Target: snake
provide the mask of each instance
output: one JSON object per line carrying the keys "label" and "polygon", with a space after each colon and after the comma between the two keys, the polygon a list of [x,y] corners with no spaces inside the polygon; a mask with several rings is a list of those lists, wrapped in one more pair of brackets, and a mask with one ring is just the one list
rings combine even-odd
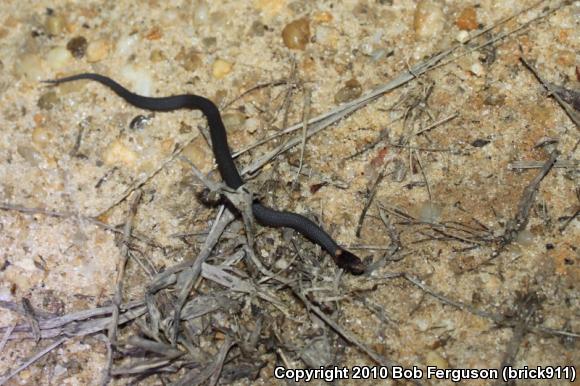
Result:
{"label": "snake", "polygon": [[[107,87],[128,103],[138,108],[151,111],[168,112],[183,109],[200,110],[206,118],[208,123],[212,148],[219,172],[227,187],[236,190],[245,183],[236,166],[228,143],[226,130],[218,107],[208,98],[192,94],[184,94],[161,97],[153,97],[143,96],[132,92],[107,76],[94,73],[81,73],[71,76],[43,81],[56,86],[63,83],[81,80],[89,80],[97,82]],[[328,252],[337,266],[352,274],[357,275],[364,273],[366,269],[365,263],[353,253],[342,247],[321,227],[306,217],[293,212],[275,210],[264,205],[259,200],[254,199],[251,204],[252,213],[254,217],[261,225],[271,227],[285,227],[293,229]]]}

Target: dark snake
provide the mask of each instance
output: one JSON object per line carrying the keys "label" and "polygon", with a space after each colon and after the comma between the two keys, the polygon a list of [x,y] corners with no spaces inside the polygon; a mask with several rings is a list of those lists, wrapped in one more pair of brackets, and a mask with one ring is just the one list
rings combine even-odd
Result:
{"label": "dark snake", "polygon": [[[228,142],[225,128],[218,108],[212,101],[202,96],[187,94],[164,97],[146,97],[131,92],[110,78],[95,73],[83,73],[72,76],[53,80],[44,81],[55,85],[76,80],[93,80],[106,86],[131,105],[147,110],[167,112],[184,108],[199,110],[206,116],[209,127],[213,151],[221,177],[230,188],[236,190],[244,184],[232,157]],[[340,246],[319,226],[307,218],[295,213],[274,210],[263,205],[256,199],[252,204],[252,212],[257,221],[263,225],[273,227],[288,227],[294,229],[313,242],[319,245],[331,255],[336,265],[353,274],[362,274],[365,270],[365,265],[360,258]]]}

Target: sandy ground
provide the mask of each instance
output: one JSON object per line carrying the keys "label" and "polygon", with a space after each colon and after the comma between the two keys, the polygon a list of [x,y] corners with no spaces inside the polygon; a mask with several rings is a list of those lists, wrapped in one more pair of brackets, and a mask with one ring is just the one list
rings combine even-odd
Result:
{"label": "sandy ground", "polygon": [[[318,116],[405,73],[408,68],[443,50],[459,46],[440,66],[402,85],[308,139],[304,152],[305,175],[295,178],[301,152],[299,145],[269,162],[249,184],[269,205],[316,217],[337,240],[372,262],[384,262],[371,276],[344,276],[333,319],[375,353],[408,367],[497,368],[506,362],[518,367],[578,365],[580,252],[579,197],[579,128],[520,60],[521,52],[547,82],[571,90],[579,90],[580,2],[547,1],[506,21],[535,2],[531,1],[297,1],[273,0],[198,2],[179,1],[107,2],[4,0],[0,5],[0,202],[5,210],[0,211],[0,328],[0,375],[4,376],[55,339],[8,339],[7,328],[29,321],[22,313],[23,299],[28,299],[37,317],[90,309],[111,303],[121,252],[119,235],[103,227],[122,225],[127,217],[127,194],[140,187],[142,195],[132,230],[143,237],[137,250],[159,270],[196,255],[217,211],[201,205],[195,197],[201,186],[184,160],[172,156],[176,149],[205,173],[213,170],[213,156],[200,130],[206,123],[199,112],[150,113],[131,107],[102,86],[83,81],[51,89],[38,81],[81,72],[97,72],[112,77],[138,93],[155,96],[189,92],[209,97],[222,108],[232,148],[237,151],[308,117]],[[98,385],[108,350],[99,334],[70,338],[6,383],[10,385]],[[327,270],[335,269],[327,255],[291,232],[259,227],[255,249],[268,267],[288,266],[296,248]],[[336,366],[375,365],[370,357],[332,333]],[[274,365],[286,358],[294,368],[305,367],[298,354],[287,347],[262,355],[266,363],[256,382],[272,384]],[[124,277],[124,300],[141,299],[147,274],[131,259]],[[525,190],[556,150],[560,156],[535,191],[525,222],[518,215]],[[304,331],[288,318],[278,325],[288,341],[306,346],[320,337],[323,328]],[[236,160],[245,166],[299,132],[257,146]],[[305,36],[289,32],[298,47],[289,49],[281,31],[297,19],[309,26]],[[435,293],[465,306],[459,308],[446,304],[404,278],[390,278],[392,273],[406,273]],[[304,308],[287,294],[281,294],[297,319],[306,320]],[[372,191],[374,195],[359,235],[354,231]],[[462,47],[461,43],[500,20],[505,22]],[[517,384],[569,384],[566,380],[525,381]],[[392,256],[388,252],[397,233],[401,248]],[[242,240],[243,228],[238,224],[228,230]],[[447,384],[451,381],[422,379],[423,384]],[[476,51],[470,48],[493,39],[499,40]],[[127,384],[131,378],[113,378],[110,384]],[[465,384],[488,385],[496,381],[472,380]],[[161,378],[151,377],[143,384],[161,384]],[[175,235],[201,233],[199,237],[182,238]],[[532,168],[513,169],[519,163]]]}

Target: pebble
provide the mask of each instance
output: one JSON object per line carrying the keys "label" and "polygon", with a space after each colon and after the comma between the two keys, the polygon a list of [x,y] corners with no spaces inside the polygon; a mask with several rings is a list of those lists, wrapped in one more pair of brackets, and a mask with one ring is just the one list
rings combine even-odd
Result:
{"label": "pebble", "polygon": [[37,166],[43,161],[43,157],[40,152],[39,152],[31,146],[25,144],[21,144],[17,146],[17,153],[31,165],[33,166]]}
{"label": "pebble", "polygon": [[421,0],[417,5],[415,11],[413,25],[416,37],[421,40],[426,40],[437,37],[443,30],[445,23],[445,17],[441,5],[437,2],[426,0]]}
{"label": "pebble", "polygon": [[87,47],[86,52],[87,57],[86,58],[89,63],[93,63],[98,62],[104,59],[108,56],[110,49],[109,43],[107,41],[100,39],[101,40],[96,40],[89,43]]}
{"label": "pebble", "polygon": [[238,128],[244,124],[246,120],[246,116],[242,113],[238,111],[233,111],[235,112],[226,113],[222,115],[222,117],[224,125],[228,131],[232,131]]}
{"label": "pebble", "polygon": [[50,35],[57,35],[63,32],[65,25],[65,21],[63,17],[59,15],[51,15],[46,18],[45,26],[46,32]]}
{"label": "pebble", "polygon": [[186,51],[183,47],[175,57],[175,61],[179,62],[187,72],[192,72],[200,68],[202,64],[202,60],[198,52],[193,49]]}
{"label": "pebble", "polygon": [[320,11],[322,12],[317,12],[314,16],[313,20],[316,22],[321,23],[328,23],[332,21],[333,19],[333,17],[331,13],[324,11]]}
{"label": "pebble", "polygon": [[483,66],[480,62],[476,62],[471,65],[470,70],[471,73],[479,77],[480,77],[485,74],[485,70]]}
{"label": "pebble", "polygon": [[138,40],[138,34],[135,34],[131,35],[125,36],[118,40],[116,47],[116,51],[118,55],[123,56],[129,56],[132,52],[134,47]]}
{"label": "pebble", "polygon": [[152,92],[153,88],[153,81],[150,73],[145,69],[141,67],[131,64],[127,64],[120,69],[120,73],[122,77],[126,79],[132,83],[131,89],[136,93],[145,96],[150,96]]}
{"label": "pebble", "polygon": [[23,76],[28,79],[36,81],[42,79],[43,75],[42,63],[41,59],[37,56],[33,54],[26,54],[15,62],[15,72],[17,76]]}
{"label": "pebble", "polygon": [[264,34],[268,27],[259,20],[255,20],[252,24],[250,28],[250,34],[254,35],[255,36],[264,36]]}
{"label": "pebble", "polygon": [[254,0],[253,3],[254,7],[270,16],[280,13],[287,5],[287,0]]}
{"label": "pebble", "polygon": [[38,100],[37,105],[40,109],[46,110],[50,110],[51,109],[57,104],[59,100],[55,91],[49,91],[43,94],[42,94]]}
{"label": "pebble", "polygon": [[165,55],[162,50],[158,49],[154,49],[151,53],[150,56],[150,60],[155,63],[161,62],[162,61],[166,59]]}
{"label": "pebble", "polygon": [[461,43],[465,43],[469,39],[469,35],[470,36],[468,32],[464,30],[461,30],[456,36],[456,40]]}
{"label": "pebble", "polygon": [[284,43],[288,48],[295,49],[304,50],[306,46],[310,40],[310,31],[309,20],[306,18],[302,18],[291,22],[285,26],[282,32],[282,36]]}
{"label": "pebble", "polygon": [[206,24],[209,18],[209,8],[206,2],[202,0],[201,0],[194,4],[194,20],[195,24]]}
{"label": "pebble", "polygon": [[152,41],[161,39],[163,35],[161,28],[159,26],[155,26],[145,35],[145,39]]}
{"label": "pebble", "polygon": [[357,80],[353,78],[346,82],[344,87],[338,90],[334,97],[334,101],[338,104],[348,102],[353,100],[359,97],[362,93],[362,86]]}
{"label": "pebble", "polygon": [[73,58],[70,52],[66,48],[61,46],[57,46],[52,49],[47,53],[46,58],[47,63],[52,69],[56,70],[61,69],[67,66]]}
{"label": "pebble", "polygon": [[425,365],[428,366],[434,366],[440,369],[447,369],[449,366],[448,361],[440,355],[440,354],[433,350],[432,350],[428,352],[427,353],[425,357]]}
{"label": "pebble", "polygon": [[82,36],[78,36],[70,40],[67,44],[66,48],[68,49],[72,56],[78,59],[82,58],[85,54],[87,49],[87,45],[88,45],[86,38]]}
{"label": "pebble", "polygon": [[233,65],[232,63],[222,59],[217,59],[213,64],[212,70],[212,74],[215,79],[222,79],[226,77],[232,70]]}
{"label": "pebble", "polygon": [[37,126],[32,132],[31,140],[32,138],[32,143],[38,150],[42,150],[50,145],[50,143],[54,137],[54,134],[44,126]]}
{"label": "pebble", "polygon": [[534,243],[534,237],[533,233],[526,229],[525,229],[517,233],[516,239],[515,241],[522,246],[532,246]]}
{"label": "pebble", "polygon": [[213,49],[217,44],[217,38],[212,36],[213,37],[207,37],[202,39],[202,43],[206,49]]}
{"label": "pebble", "polygon": [[464,8],[456,20],[457,27],[461,30],[470,31],[476,29],[478,26],[477,20],[477,16],[475,8],[471,6]]}
{"label": "pebble", "polygon": [[103,162],[109,166],[117,166],[120,164],[127,166],[133,166],[138,158],[137,153],[127,147],[120,139],[116,139],[104,150],[103,155]]}

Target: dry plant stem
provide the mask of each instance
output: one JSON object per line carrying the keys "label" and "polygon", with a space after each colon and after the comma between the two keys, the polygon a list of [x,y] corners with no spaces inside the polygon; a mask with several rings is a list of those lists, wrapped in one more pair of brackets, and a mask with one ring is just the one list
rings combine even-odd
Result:
{"label": "dry plant stem", "polygon": [[41,350],[35,354],[21,365],[15,369],[2,379],[0,379],[0,386],[4,385],[7,382],[16,375],[22,371],[51,351],[60,345],[64,342],[70,338],[66,337],[62,337],[47,347]]}
{"label": "dry plant stem", "polygon": [[[500,372],[503,372],[503,368],[509,366],[513,366],[516,359],[517,354],[525,336],[529,331],[527,327],[529,321],[533,316],[537,310],[539,305],[531,296],[527,295],[518,306],[520,309],[523,305],[527,305],[526,309],[519,311],[523,311],[524,315],[517,315],[518,320],[513,328],[513,334],[511,340],[508,342],[505,354],[500,367]],[[502,381],[498,380],[495,385],[507,385]]]}
{"label": "dry plant stem", "polygon": [[[80,311],[61,316],[54,317],[50,315],[42,318],[39,322],[41,331],[56,329],[73,323],[80,325],[86,320],[112,314],[113,306],[108,306],[99,308]],[[28,326],[22,324],[5,328],[0,328],[0,332],[6,333],[9,329],[11,332],[7,339],[10,340],[17,339],[30,338],[30,336],[16,336],[11,333],[14,332],[27,332],[30,330]],[[135,301],[123,305],[122,309],[129,311],[133,310],[143,305],[143,301]],[[20,311],[6,305],[1,305],[5,308],[11,309],[16,312]],[[38,311],[35,313],[39,314],[42,312]],[[47,338],[43,334],[42,338]]]}
{"label": "dry plant stem", "polygon": [[129,243],[133,222],[142,193],[142,190],[136,190],[129,206],[129,212],[127,216],[124,228],[123,238],[120,252],[121,256],[121,260],[119,263],[116,282],[116,290],[113,299],[113,305],[112,316],[108,331],[108,352],[105,369],[103,371],[100,384],[104,385],[108,384],[110,377],[110,371],[112,366],[113,358],[112,354],[117,343],[117,329],[119,321],[119,314],[122,301],[123,283],[124,274],[129,255]]}
{"label": "dry plant stem", "polygon": [[0,342],[0,352],[2,352],[8,341],[10,337],[10,336],[16,327],[16,324],[14,324],[4,330],[4,334],[1,341]]}
{"label": "dry plant stem", "polygon": [[[64,335],[69,336],[82,336],[102,331],[108,328],[111,322],[112,317],[99,318],[97,319],[83,320],[84,318],[78,318],[78,321],[70,321],[60,327],[48,328],[43,328],[43,321],[40,322],[41,328],[41,338],[45,339],[57,337]],[[124,312],[119,319],[119,325],[135,319],[146,313],[147,310],[145,306],[138,306]],[[13,332],[8,340],[27,339],[34,338],[29,330],[20,328],[22,326],[17,326],[15,330],[19,330],[23,332]],[[96,310],[86,310],[79,313],[91,313]],[[106,308],[110,310],[112,313],[112,308]]]}
{"label": "dry plant stem", "polygon": [[[526,161],[520,160],[522,161],[515,161],[511,163],[507,166],[509,170],[534,169],[540,169],[544,167],[545,162],[537,161]],[[556,168],[562,168],[575,170],[580,172],[580,161],[576,160],[558,160],[553,167]]]}
{"label": "dry plant stem", "polygon": [[[538,16],[510,31],[500,34],[495,37],[460,54],[438,64],[436,68],[444,66],[459,59],[460,58],[480,49],[488,46],[496,42],[513,35],[519,31],[544,18],[555,12],[565,6],[570,5],[568,1],[562,1],[557,7],[549,9]],[[547,0],[540,0],[530,6],[493,24],[492,25],[476,34],[464,42],[459,44],[454,47],[454,50],[470,42],[489,31],[501,25],[506,23],[516,17],[538,6]]]}
{"label": "dry plant stem", "polygon": [[379,215],[382,222],[386,229],[391,242],[387,254],[386,259],[391,260],[398,260],[400,259],[395,257],[397,253],[403,249],[401,242],[399,233],[388,217],[386,212],[383,208],[379,207],[378,208]]}
{"label": "dry plant stem", "polygon": [[244,97],[249,94],[253,92],[264,88],[278,86],[287,84],[290,81],[287,79],[279,79],[281,80],[273,81],[256,85],[245,91],[230,101],[224,104],[219,110],[225,110],[236,102]]}
{"label": "dry plant stem", "polygon": [[451,115],[441,119],[415,133],[415,135],[419,135],[431,130],[458,117],[460,115],[457,113],[455,113]]}
{"label": "dry plant stem", "polygon": [[39,323],[37,316],[35,314],[33,307],[30,302],[27,298],[22,298],[22,305],[25,315],[27,321],[29,325],[35,340],[37,343],[41,339],[41,335]]}
{"label": "dry plant stem", "polygon": [[207,238],[203,245],[201,250],[192,265],[190,261],[186,262],[184,273],[186,279],[183,287],[179,289],[177,301],[174,306],[173,323],[173,329],[171,337],[172,344],[176,345],[180,323],[180,319],[181,311],[194,284],[200,276],[201,272],[202,264],[206,261],[214,247],[217,243],[226,226],[234,219],[233,213],[222,206]]}
{"label": "dry plant stem", "polygon": [[311,101],[311,91],[308,87],[304,91],[304,104],[303,111],[302,134],[302,139],[300,157],[300,161],[297,173],[295,179],[297,181],[302,170],[305,151],[308,128],[308,120],[310,115]]}
{"label": "dry plant stem", "polygon": [[[414,66],[409,70],[404,72],[393,80],[354,100],[344,104],[307,121],[309,126],[307,138],[321,131],[368,104],[388,92],[412,80],[417,76],[422,74],[428,71],[443,58],[447,56],[453,50],[446,50]],[[242,170],[242,174],[252,174],[271,161],[275,157],[302,142],[302,138],[298,137],[291,140],[271,151],[255,161]],[[289,132],[294,131],[303,127],[303,123],[299,123],[284,130],[284,132]],[[240,154],[239,152],[234,154],[235,157]]]}
{"label": "dry plant stem", "polygon": [[360,238],[362,228],[366,214],[368,211],[378,190],[378,186],[385,176],[386,166],[390,163],[386,161],[383,165],[379,174],[375,180],[373,185],[370,191],[367,196],[365,204],[357,222],[357,226],[355,231],[355,235]]}
{"label": "dry plant stem", "polygon": [[[344,329],[337,323],[329,317],[319,308],[310,302],[302,293],[299,288],[291,287],[293,292],[304,304],[307,309],[313,312],[339,335],[349,343],[357,347],[360,351],[364,353],[377,364],[387,367],[392,371],[392,367],[400,365],[385,358],[361,342],[353,335],[348,331]],[[422,384],[418,381],[413,381],[417,386]]]}
{"label": "dry plant stem", "polygon": [[108,337],[112,346],[116,346],[116,335],[119,316],[119,312],[122,301],[123,281],[124,274],[129,255],[129,240],[132,229],[133,222],[142,193],[142,190],[137,190],[134,195],[130,203],[129,212],[126,220],[120,254],[121,254],[121,260],[118,268],[116,282],[116,290],[113,299],[113,308],[111,324],[109,328]]}
{"label": "dry plant stem", "polygon": [[209,385],[215,386],[219,379],[227,354],[236,343],[232,338],[226,335],[225,340],[220,350],[213,363],[204,368],[201,372],[197,369],[192,370],[184,377],[171,386],[189,386],[202,384],[204,382],[209,378]]}
{"label": "dry plant stem", "polygon": [[493,254],[490,260],[498,256],[501,251],[514,240],[518,233],[525,229],[529,220],[530,211],[535,199],[539,186],[542,181],[552,168],[556,162],[559,152],[555,149],[551,154],[550,158],[545,162],[543,168],[538,174],[528,185],[524,190],[518,206],[518,210],[514,218],[508,222],[504,235],[500,237],[500,241],[498,249]]}
{"label": "dry plant stem", "polygon": [[520,48],[520,60],[528,70],[532,72],[535,77],[544,87],[556,100],[576,126],[577,129],[580,130],[580,118],[577,113],[573,110],[571,106],[563,100],[553,87],[542,78],[537,71],[525,58],[523,52],[521,45]]}
{"label": "dry plant stem", "polygon": [[574,212],[558,230],[559,230],[562,234],[574,219],[580,215],[580,186],[576,186],[576,199],[578,200],[578,204],[576,204],[576,209]]}
{"label": "dry plant stem", "polygon": [[420,171],[422,176],[425,183],[426,189],[428,194],[429,202],[432,203],[433,199],[431,190],[430,185],[423,167],[419,153],[417,150],[411,150],[415,155],[415,157],[419,166]]}
{"label": "dry plant stem", "polygon": [[[443,59],[463,45],[459,44],[449,49],[445,50],[422,62],[414,66],[389,82],[354,100],[334,108],[323,114],[308,120],[309,125],[317,125],[308,130],[308,138],[345,117],[386,93],[404,84],[429,71],[452,62],[458,59],[458,57],[451,58],[447,61],[439,63]],[[301,142],[299,138],[288,142],[275,149],[252,164],[243,170],[243,174],[253,174],[265,164],[271,161],[273,158]],[[542,14],[526,23],[521,27],[517,29],[490,40],[475,48],[474,50],[482,48],[506,37],[531,24],[536,21],[546,17],[564,5],[559,5],[561,6]],[[281,131],[275,135],[259,141],[259,142],[233,154],[234,158],[260,144],[262,144],[280,135],[290,133],[303,127],[303,123],[298,123]],[[498,26],[535,7],[546,0],[542,0],[515,14],[503,19],[471,38],[470,41],[487,31]]]}
{"label": "dry plant stem", "polygon": [[[404,272],[392,275],[389,279],[401,277],[408,281],[422,290],[426,293],[437,299],[443,303],[478,316],[492,321],[497,325],[501,327],[516,327],[520,322],[517,323],[506,321],[503,315],[496,314],[480,310],[468,304],[450,299],[438,293],[424,284],[421,280]],[[527,330],[544,333],[550,335],[554,335],[563,336],[575,339],[580,339],[580,333],[573,332],[562,330],[558,330],[541,326],[526,325],[525,327]]]}

